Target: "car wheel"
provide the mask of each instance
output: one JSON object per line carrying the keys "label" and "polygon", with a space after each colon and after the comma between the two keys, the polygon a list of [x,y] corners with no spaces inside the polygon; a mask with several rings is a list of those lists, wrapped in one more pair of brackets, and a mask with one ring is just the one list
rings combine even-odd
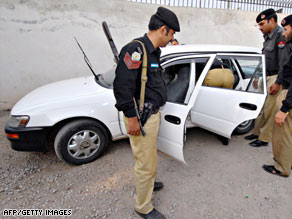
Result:
{"label": "car wheel", "polygon": [[108,140],[109,138],[107,132],[103,126],[92,120],[83,119],[70,122],[61,128],[57,135],[55,139],[54,146],[55,152],[58,158],[67,163],[77,165],[88,163],[93,161],[99,157],[108,144]]}
{"label": "car wheel", "polygon": [[251,130],[254,126],[254,120],[248,120],[244,122],[243,122],[239,125],[238,125],[234,131],[234,134],[239,134],[237,135],[245,134]]}

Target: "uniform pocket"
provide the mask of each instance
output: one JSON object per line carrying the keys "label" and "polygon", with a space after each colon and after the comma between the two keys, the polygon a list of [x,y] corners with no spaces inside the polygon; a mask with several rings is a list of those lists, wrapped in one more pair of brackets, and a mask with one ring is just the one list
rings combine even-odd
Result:
{"label": "uniform pocket", "polygon": [[270,46],[269,46],[264,49],[264,53],[266,58],[266,63],[270,63],[274,58],[274,49],[275,51],[274,47]]}
{"label": "uniform pocket", "polygon": [[267,47],[263,50],[270,52],[271,52],[275,49],[274,48],[273,46],[269,46]]}

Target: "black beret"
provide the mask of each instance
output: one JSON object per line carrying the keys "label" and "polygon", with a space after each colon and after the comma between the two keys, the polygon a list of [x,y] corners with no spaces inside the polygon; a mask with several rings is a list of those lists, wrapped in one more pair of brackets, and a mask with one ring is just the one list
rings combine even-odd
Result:
{"label": "black beret", "polygon": [[274,9],[270,8],[271,9],[267,9],[263,11],[257,16],[256,21],[258,23],[263,20],[267,19],[268,20],[276,13]]}
{"label": "black beret", "polygon": [[163,7],[159,7],[154,15],[155,16],[168,26],[170,28],[177,32],[181,31],[180,30],[180,27],[178,19],[174,12],[168,9]]}
{"label": "black beret", "polygon": [[292,14],[286,17],[282,20],[281,24],[283,27],[290,24],[292,27]]}

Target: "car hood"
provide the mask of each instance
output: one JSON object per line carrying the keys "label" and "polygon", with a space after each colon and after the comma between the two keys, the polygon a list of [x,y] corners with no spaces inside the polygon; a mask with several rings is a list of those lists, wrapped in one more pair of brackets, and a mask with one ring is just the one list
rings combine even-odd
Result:
{"label": "car hood", "polygon": [[100,93],[109,92],[113,92],[109,89],[105,88],[101,86],[96,83],[93,76],[83,77],[65,80],[52,83],[42,86],[32,91],[22,98],[16,104],[13,108],[11,113],[15,115],[20,114],[23,112],[27,112],[29,109],[37,107],[44,107],[47,105],[62,103],[76,99],[82,98],[88,96],[97,95]]}

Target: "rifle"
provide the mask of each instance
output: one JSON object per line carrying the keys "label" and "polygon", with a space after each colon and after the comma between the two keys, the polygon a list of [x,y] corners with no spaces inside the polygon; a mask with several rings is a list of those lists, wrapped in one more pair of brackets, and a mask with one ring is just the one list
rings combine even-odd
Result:
{"label": "rifle", "polygon": [[86,63],[90,69],[94,76],[97,81],[99,80],[98,75],[97,76],[93,69],[91,64],[84,51],[78,41],[76,37],[74,37],[75,40],[83,54],[84,55],[84,59]]}
{"label": "rifle", "polygon": [[[117,65],[119,60],[118,54],[118,51],[116,47],[112,37],[109,30],[107,23],[104,20],[102,23],[103,30],[110,45],[112,52],[114,56],[114,60]],[[141,121],[141,118],[136,102],[134,97],[133,99],[135,106],[135,110],[139,125],[140,126],[140,130],[143,136],[147,135],[146,134],[143,128]]]}
{"label": "rifle", "polygon": [[118,54],[119,56],[118,51],[116,47],[112,37],[109,30],[107,23],[104,20],[102,23],[103,30],[110,45],[112,52],[114,56],[114,60],[117,65],[119,60]]}

